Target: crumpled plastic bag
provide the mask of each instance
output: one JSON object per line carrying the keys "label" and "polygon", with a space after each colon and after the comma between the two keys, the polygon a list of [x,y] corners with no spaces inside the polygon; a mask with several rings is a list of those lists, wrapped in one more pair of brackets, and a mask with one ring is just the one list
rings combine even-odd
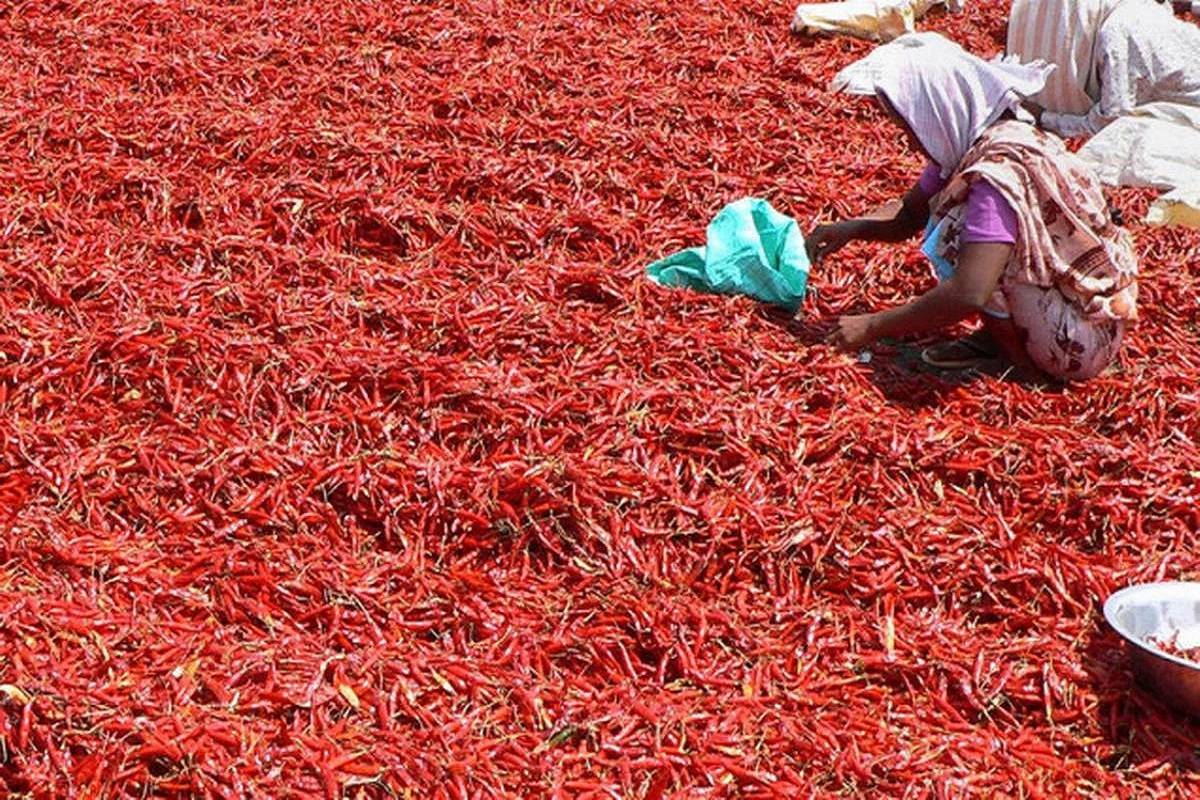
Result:
{"label": "crumpled plastic bag", "polygon": [[1114,121],[1093,137],[1079,150],[1079,156],[1093,168],[1103,183],[1113,186],[1140,186],[1168,190],[1149,209],[1144,222],[1159,225],[1179,225],[1200,228],[1200,164],[1195,157],[1200,151],[1200,125],[1182,124],[1176,121],[1185,110],[1167,108],[1157,109],[1149,106]]}
{"label": "crumpled plastic bag", "polygon": [[791,25],[792,30],[798,33],[824,33],[846,35],[877,41],[888,41],[915,30],[915,22],[921,18],[935,5],[945,5],[956,13],[963,9],[966,0],[844,0],[844,2],[818,3],[802,3],[796,8]]}
{"label": "crumpled plastic bag", "polygon": [[774,210],[764,199],[745,198],[726,205],[707,226],[705,246],[688,248],[649,265],[646,270],[648,277],[661,285],[686,288],[709,293],[746,295],[794,311],[804,298],[810,266],[805,249],[803,236],[795,220]]}

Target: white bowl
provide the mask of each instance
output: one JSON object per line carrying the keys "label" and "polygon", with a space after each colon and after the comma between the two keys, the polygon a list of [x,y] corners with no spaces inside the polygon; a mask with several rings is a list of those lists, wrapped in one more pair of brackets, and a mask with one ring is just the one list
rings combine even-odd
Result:
{"label": "white bowl", "polygon": [[1200,647],[1200,582],[1158,582],[1127,587],[1113,594],[1105,602],[1103,612],[1109,624],[1132,645],[1132,659],[1135,676],[1149,689],[1170,705],[1193,715],[1200,716],[1200,664],[1167,652],[1156,645],[1155,641],[1173,642],[1180,648]]}

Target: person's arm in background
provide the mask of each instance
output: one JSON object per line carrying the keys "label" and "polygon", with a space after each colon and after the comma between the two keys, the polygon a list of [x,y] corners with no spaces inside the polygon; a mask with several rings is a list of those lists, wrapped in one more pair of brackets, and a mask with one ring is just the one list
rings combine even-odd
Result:
{"label": "person's arm in background", "polygon": [[1101,104],[1097,103],[1084,115],[1063,114],[1040,109],[1028,108],[1033,114],[1039,126],[1064,138],[1070,138],[1093,135],[1103,130],[1114,118],[1103,113]]}
{"label": "person's arm in background", "polygon": [[[1115,21],[1101,29],[1096,43],[1098,80],[1100,85],[1100,99],[1085,115],[1062,114],[1046,111],[1040,114],[1039,125],[1066,138],[1095,135],[1116,118],[1127,114],[1142,104],[1137,92],[1137,78],[1131,74],[1130,58],[1131,38],[1136,32]],[[1138,76],[1146,80],[1152,76]]]}

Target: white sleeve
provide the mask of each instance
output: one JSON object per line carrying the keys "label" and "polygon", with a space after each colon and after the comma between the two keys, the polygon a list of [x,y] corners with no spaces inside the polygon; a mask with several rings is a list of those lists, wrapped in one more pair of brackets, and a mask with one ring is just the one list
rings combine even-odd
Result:
{"label": "white sleeve", "polygon": [[1105,118],[1098,103],[1085,115],[1062,114],[1048,111],[1044,111],[1041,118],[1041,126],[1065,138],[1070,138],[1093,135],[1103,129],[1111,120]]}
{"label": "white sleeve", "polygon": [[1200,17],[1200,0],[1192,0],[1191,5],[1191,14],[1195,16]]}
{"label": "white sleeve", "polygon": [[1127,114],[1140,104],[1137,94],[1137,85],[1139,78],[1146,80],[1153,76],[1135,76],[1134,55],[1131,51],[1131,33],[1117,29],[1109,35],[1102,29],[1097,43],[1100,90],[1099,105],[1106,116],[1113,118]]}
{"label": "white sleeve", "polygon": [[1097,43],[1098,58],[1099,99],[1085,115],[1074,115],[1045,112],[1042,118],[1042,126],[1067,138],[1097,133],[1113,120],[1130,112],[1140,104],[1137,95],[1137,77],[1132,74],[1134,68],[1131,63],[1130,40],[1129,32],[1117,25],[1101,30]]}

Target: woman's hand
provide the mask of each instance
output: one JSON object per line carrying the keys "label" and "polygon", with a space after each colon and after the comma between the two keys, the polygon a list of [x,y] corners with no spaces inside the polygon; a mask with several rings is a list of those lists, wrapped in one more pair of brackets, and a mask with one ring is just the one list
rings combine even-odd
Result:
{"label": "woman's hand", "polygon": [[834,329],[825,340],[845,351],[855,351],[870,345],[878,338],[875,331],[875,315],[871,314],[859,315],[840,316]]}
{"label": "woman's hand", "polygon": [[810,262],[814,265],[819,265],[825,257],[839,250],[851,241],[853,237],[849,226],[844,222],[825,225],[818,225],[805,239],[805,246]]}

